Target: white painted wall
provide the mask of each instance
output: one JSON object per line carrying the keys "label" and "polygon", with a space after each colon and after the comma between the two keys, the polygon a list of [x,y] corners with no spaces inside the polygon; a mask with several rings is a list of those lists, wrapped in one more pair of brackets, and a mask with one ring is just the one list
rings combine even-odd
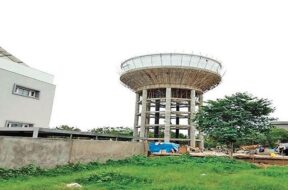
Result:
{"label": "white painted wall", "polygon": [[[6,121],[16,121],[21,122],[30,123],[34,124],[34,127],[49,127],[50,118],[52,110],[53,103],[55,91],[55,86],[56,85],[52,84],[53,80],[53,76],[31,68],[12,62],[8,62],[10,60],[0,59],[0,127],[5,127]],[[15,84],[19,85],[40,91],[40,95],[39,99],[35,99],[21,96],[13,94],[13,88]]]}

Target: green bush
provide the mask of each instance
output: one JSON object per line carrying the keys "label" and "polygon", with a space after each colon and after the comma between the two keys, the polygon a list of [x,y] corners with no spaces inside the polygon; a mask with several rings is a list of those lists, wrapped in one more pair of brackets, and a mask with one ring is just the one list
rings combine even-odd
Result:
{"label": "green bush", "polygon": [[97,173],[91,175],[87,177],[81,178],[76,180],[78,183],[86,185],[86,184],[103,183],[113,183],[123,185],[135,184],[144,183],[151,183],[151,180],[149,179],[143,178],[139,178],[134,176],[126,175],[118,173],[112,172],[103,172],[105,173],[101,173],[97,174]]}

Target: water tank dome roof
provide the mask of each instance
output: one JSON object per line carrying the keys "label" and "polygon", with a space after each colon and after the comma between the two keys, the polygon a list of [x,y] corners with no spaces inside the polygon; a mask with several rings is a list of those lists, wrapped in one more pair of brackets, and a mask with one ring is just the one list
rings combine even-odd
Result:
{"label": "water tank dome roof", "polygon": [[220,62],[214,59],[201,55],[177,53],[165,53],[161,54],[153,54],[134,57],[124,61],[121,65],[121,74],[120,79],[126,86],[134,91],[138,91],[147,88],[159,88],[163,87],[182,88],[194,89],[201,92],[207,91],[218,85],[221,81],[222,66]]}

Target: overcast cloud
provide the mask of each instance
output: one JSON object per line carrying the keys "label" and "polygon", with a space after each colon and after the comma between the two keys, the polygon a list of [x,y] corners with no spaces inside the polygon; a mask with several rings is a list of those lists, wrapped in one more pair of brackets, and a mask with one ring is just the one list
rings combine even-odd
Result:
{"label": "overcast cloud", "polygon": [[287,52],[288,36],[288,1],[243,0],[239,1],[223,0],[203,0],[199,1],[187,0],[147,0],[143,1],[131,0],[107,0],[103,1],[89,0],[7,0],[0,2],[1,10],[0,45],[5,49],[32,67],[48,72],[55,75],[55,82],[57,86],[51,123],[51,127],[62,124],[76,126],[84,130],[99,126],[132,126],[135,94],[119,82],[120,63],[131,57],[143,54],[166,52],[190,52],[206,54],[218,59],[223,63],[226,73],[221,84],[216,88],[206,94],[205,99],[215,99],[240,91],[246,91],[260,97],[271,99],[277,109],[274,116],[282,120],[288,120]]}

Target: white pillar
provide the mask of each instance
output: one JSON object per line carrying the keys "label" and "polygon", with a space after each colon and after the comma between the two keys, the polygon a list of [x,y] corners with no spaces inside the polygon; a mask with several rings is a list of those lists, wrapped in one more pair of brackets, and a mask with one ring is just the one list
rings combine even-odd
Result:
{"label": "white pillar", "polygon": [[32,137],[34,138],[38,138],[39,129],[40,128],[37,127],[33,128],[33,133]]}
{"label": "white pillar", "polygon": [[[203,132],[200,132],[199,137],[200,143],[200,147],[199,147],[201,151],[204,151],[204,147],[205,149],[204,144],[204,136]],[[199,97],[199,108],[200,110],[203,105],[203,95],[202,93]]]}
{"label": "white pillar", "polygon": [[134,120],[134,126],[133,135],[133,139],[135,142],[138,137],[138,122],[139,118],[138,114],[139,110],[139,100],[140,98],[139,93],[136,93],[135,109]]}
{"label": "white pillar", "polygon": [[147,91],[145,88],[142,92],[142,103],[141,118],[140,134],[140,138],[141,140],[145,137],[145,133],[146,117],[147,101]]}
{"label": "white pillar", "polygon": [[164,138],[164,142],[170,142],[170,128],[171,116],[170,118],[171,114],[171,88],[166,88],[166,97],[165,114],[165,123]]}
{"label": "white pillar", "polygon": [[146,112],[146,119],[145,126],[146,124],[145,129],[145,135],[144,135],[147,139],[149,135],[149,126],[148,126],[150,123],[150,113],[149,113],[151,108],[150,107],[150,103],[151,102],[147,101]]}
{"label": "white pillar", "polygon": [[194,118],[195,112],[195,90],[191,90],[190,108],[190,131],[189,129],[190,135],[190,146],[194,148],[195,148],[196,144],[195,131],[195,125],[193,121],[191,120]]}

